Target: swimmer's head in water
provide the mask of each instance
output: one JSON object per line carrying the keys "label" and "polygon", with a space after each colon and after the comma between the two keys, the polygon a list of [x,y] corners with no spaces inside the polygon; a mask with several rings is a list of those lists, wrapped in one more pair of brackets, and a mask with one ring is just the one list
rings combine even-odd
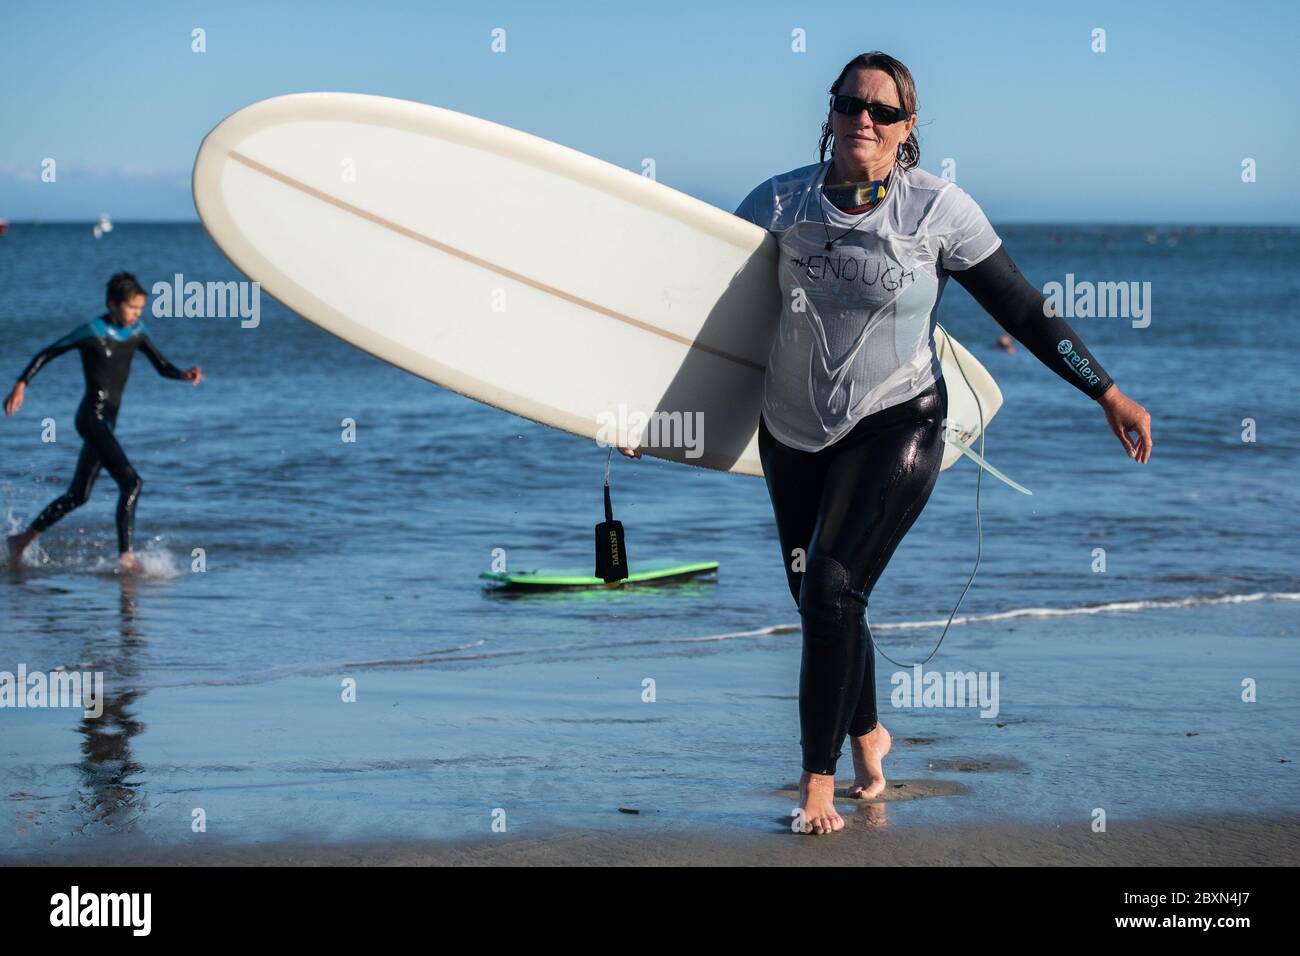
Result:
{"label": "swimmer's head in water", "polygon": [[147,295],[143,287],[131,273],[120,272],[113,275],[108,281],[106,291],[106,303],[113,321],[120,326],[129,326],[138,321],[146,303]]}
{"label": "swimmer's head in water", "polygon": [[842,153],[841,161],[852,157],[851,165],[888,165],[894,158],[905,170],[918,166],[920,155],[919,143],[914,131],[917,106],[916,85],[906,65],[884,53],[875,51],[859,55],[846,64],[829,90],[832,97],[853,97],[877,106],[877,113],[883,114],[882,106],[900,108],[909,118],[893,122],[877,121],[868,110],[846,114],[831,108],[823,125],[819,147],[821,160],[826,161],[828,150],[834,155]]}

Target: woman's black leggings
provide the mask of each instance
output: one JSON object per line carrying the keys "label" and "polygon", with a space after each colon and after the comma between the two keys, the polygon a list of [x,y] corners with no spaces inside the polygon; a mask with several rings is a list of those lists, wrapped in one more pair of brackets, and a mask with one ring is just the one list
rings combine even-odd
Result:
{"label": "woman's black leggings", "polygon": [[759,454],[775,515],[789,585],[802,617],[803,645],[799,697],[803,770],[833,775],[845,735],[862,736],[877,726],[873,649],[865,614],[870,594],[896,548],[927,502],[938,476],[944,448],[942,424],[947,412],[947,389],[941,379],[917,397],[865,417],[835,443],[815,453],[794,449],[776,440],[760,420]]}
{"label": "woman's black leggings", "polygon": [[119,551],[123,553],[131,551],[135,508],[142,486],[142,482],[114,435],[118,407],[87,397],[79,407],[75,421],[77,431],[84,442],[68,492],[50,503],[30,525],[30,529],[39,533],[87,501],[101,469],[106,467],[120,489],[116,516]]}

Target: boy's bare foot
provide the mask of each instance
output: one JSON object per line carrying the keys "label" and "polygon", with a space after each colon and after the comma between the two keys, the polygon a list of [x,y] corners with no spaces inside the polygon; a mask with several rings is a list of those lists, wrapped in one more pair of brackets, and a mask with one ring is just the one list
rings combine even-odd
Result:
{"label": "boy's bare foot", "polygon": [[137,572],[140,568],[140,563],[134,552],[127,551],[120,554],[120,565],[123,571],[130,572]]}
{"label": "boy's bare foot", "polygon": [[881,794],[885,790],[886,780],[883,769],[883,760],[890,750],[893,738],[879,722],[876,727],[866,735],[851,738],[851,746],[855,771],[854,784],[847,790],[847,795],[856,799],[871,799]]}
{"label": "boy's bare foot", "polygon": [[38,536],[29,529],[22,532],[8,536],[6,540],[9,566],[12,570],[20,567],[23,553],[29,544]]}
{"label": "boy's bare foot", "polygon": [[834,807],[834,779],[832,775],[814,774],[804,771],[800,778],[800,805],[797,812],[802,813],[803,832],[818,834],[834,832],[844,828],[845,823]]}

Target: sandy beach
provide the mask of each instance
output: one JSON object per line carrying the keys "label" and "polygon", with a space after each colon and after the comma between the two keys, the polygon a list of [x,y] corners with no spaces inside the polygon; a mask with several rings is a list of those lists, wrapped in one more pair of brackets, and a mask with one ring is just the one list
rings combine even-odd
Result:
{"label": "sandy beach", "polygon": [[[1293,865],[1300,860],[1300,822],[1294,814],[1296,732],[1288,717],[1300,668],[1277,633],[1277,607],[1257,604],[1109,614],[1101,638],[1095,616],[965,625],[950,637],[949,668],[994,663],[1003,676],[997,715],[984,718],[973,708],[882,708],[882,719],[896,736],[886,797],[868,804],[841,800],[849,832],[830,836],[795,836],[788,829],[798,771],[794,678],[798,661],[797,635],[790,632],[645,647],[538,662],[474,662],[471,655],[417,668],[342,666],[329,673],[250,683],[137,689],[108,702],[105,717],[72,734],[67,710],[15,710],[8,713],[6,823],[0,863],[296,863],[799,864]],[[1243,674],[1267,675],[1271,694],[1247,705],[1237,688]],[[1239,630],[1232,655],[1224,654],[1220,630],[1230,623]],[[344,679],[357,681],[357,703],[340,702]],[[643,701],[642,681],[654,678],[658,698]],[[881,669],[881,699],[888,702],[891,671]],[[1107,675],[1090,683],[1061,676],[1090,672]],[[1105,833],[1091,829],[1099,811],[1105,814]]]}
{"label": "sandy beach", "polygon": [[[126,844],[116,848],[53,854],[40,862],[52,866],[880,866],[1032,866],[1163,867],[1294,866],[1300,858],[1300,817],[1265,819],[1230,817],[1151,822],[1122,826],[1106,834],[1094,834],[1086,827],[1017,826],[1009,824],[936,828],[932,830],[887,827],[867,806],[856,811],[845,807],[847,830],[832,836],[813,837],[790,834],[774,819],[770,836],[715,836],[638,833],[632,824],[618,832],[557,832],[544,837],[501,836],[470,841],[417,841],[329,845],[294,842],[178,848],[148,848]],[[0,866],[32,862],[0,858]]]}

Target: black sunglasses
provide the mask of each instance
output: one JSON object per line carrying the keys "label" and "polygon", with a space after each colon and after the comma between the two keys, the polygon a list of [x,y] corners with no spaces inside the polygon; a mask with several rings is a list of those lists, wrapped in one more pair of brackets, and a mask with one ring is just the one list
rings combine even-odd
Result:
{"label": "black sunglasses", "polygon": [[866,110],[873,123],[888,125],[907,120],[910,114],[903,108],[867,101],[852,95],[837,94],[831,97],[831,108],[836,112],[850,116],[856,116]]}

